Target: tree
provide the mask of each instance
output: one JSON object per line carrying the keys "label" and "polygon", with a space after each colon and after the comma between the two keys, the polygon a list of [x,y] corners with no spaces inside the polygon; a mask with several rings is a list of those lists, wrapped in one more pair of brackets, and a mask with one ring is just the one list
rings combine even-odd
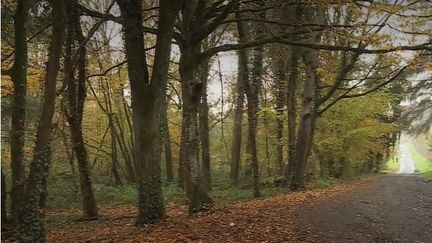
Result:
{"label": "tree", "polygon": [[230,177],[234,185],[238,185],[239,181],[240,164],[241,158],[242,137],[242,133],[244,106],[244,83],[249,81],[247,80],[248,74],[247,65],[242,65],[247,57],[243,50],[239,50],[237,53],[238,59],[238,73],[236,87],[236,96],[234,116],[234,123],[232,137],[233,135],[232,149],[231,158]]}
{"label": "tree", "polygon": [[[86,220],[92,220],[98,218],[98,212],[95,198],[92,186],[87,152],[84,141],[82,129],[82,123],[84,107],[87,92],[86,87],[86,56],[85,39],[82,33],[80,22],[80,17],[74,3],[68,3],[68,18],[66,44],[66,54],[64,67],[65,73],[65,83],[67,87],[68,105],[68,109],[65,109],[67,118],[69,125],[73,148],[78,162],[78,167],[83,205],[83,218]],[[78,66],[78,78],[75,77],[75,66]],[[73,56],[77,56],[77,62],[75,65]],[[75,53],[73,51],[75,50],[74,46],[78,46]]]}
{"label": "tree", "polygon": [[186,185],[186,191],[189,202],[189,212],[190,214],[200,211],[208,204],[213,203],[208,195],[205,187],[203,187],[203,177],[200,168],[198,156],[198,147],[200,142],[198,120],[198,114],[200,105],[202,98],[204,86],[199,76],[201,66],[203,62],[208,60],[211,56],[203,56],[201,49],[203,40],[209,36],[227,17],[233,8],[237,1],[231,1],[226,3],[219,1],[208,5],[205,1],[194,1],[183,5],[181,11],[182,20],[181,23],[181,32],[178,39],[181,54],[179,64],[179,69],[182,91],[182,110],[183,114],[182,123],[181,153],[180,158],[184,172]]}
{"label": "tree", "polygon": [[29,0],[18,0],[14,20],[15,60],[10,73],[12,79],[14,91],[13,93],[11,121],[11,134],[10,138],[11,158],[12,184],[11,182],[11,212],[14,223],[17,223],[20,216],[22,198],[24,190],[25,176],[24,153],[25,131],[25,127],[27,80],[27,68],[28,64],[27,49],[27,40],[29,8]]}
{"label": "tree", "polygon": [[[259,182],[259,167],[257,147],[257,126],[258,122],[259,100],[259,95],[261,90],[263,75],[264,49],[263,45],[259,45],[254,47],[251,52],[252,56],[249,82],[245,82],[245,92],[247,100],[248,131],[248,138],[247,142],[248,154],[252,171],[253,183],[253,193],[254,197],[260,197]],[[252,31],[252,39],[258,39],[263,30],[261,25],[258,23],[253,26]],[[244,29],[243,31],[240,24],[239,37],[245,37]],[[265,20],[265,13],[260,13],[260,18]],[[264,2],[260,0],[257,4],[260,6],[264,6]],[[240,32],[243,32],[241,35]],[[243,67],[245,64],[242,64]]]}
{"label": "tree", "polygon": [[167,97],[165,97],[162,104],[161,111],[161,126],[162,136],[163,150],[165,155],[166,171],[167,181],[170,183],[174,182],[174,173],[172,155],[171,142],[169,129],[168,118],[167,110],[168,108],[168,102]]}
{"label": "tree", "polygon": [[179,5],[179,1],[171,0],[161,0],[159,8],[159,21],[157,33],[156,48],[152,76],[150,80],[148,72],[142,27],[142,9],[141,2],[137,0],[118,0],[123,20],[123,27],[125,42],[126,56],[128,63],[128,72],[131,90],[132,113],[134,132],[134,161],[137,177],[139,199],[138,208],[137,225],[142,226],[149,223],[153,223],[165,216],[165,212],[161,188],[160,156],[160,115],[162,104],[161,100],[166,96],[164,92],[166,86],[174,22],[177,16]]}
{"label": "tree", "polygon": [[[302,99],[303,99],[300,119],[297,137],[295,154],[296,158],[296,164],[294,177],[291,183],[291,188],[296,189],[304,187],[304,176],[308,158],[312,140],[311,139],[314,127],[314,120],[316,116],[316,111],[314,105],[315,100],[314,95],[316,89],[317,75],[317,71],[319,63],[319,50],[309,50],[304,51],[304,56],[306,68],[306,78],[304,83]],[[324,10],[319,5],[315,11],[309,14],[313,15],[313,19],[318,23],[322,23],[324,18]],[[312,43],[320,43],[322,33],[319,31],[315,31],[310,34],[310,39]]]}
{"label": "tree", "polygon": [[202,91],[203,92],[200,104],[199,111],[199,130],[201,146],[201,152],[202,170],[204,186],[207,191],[211,190],[211,175],[210,158],[209,123],[209,106],[207,98],[208,77],[209,73],[209,60],[205,60],[201,65],[199,77],[201,81],[203,86]]}
{"label": "tree", "polygon": [[[236,96],[235,105],[234,118],[232,150],[231,159],[230,176],[232,181],[234,185],[238,185],[239,181],[239,177],[241,156],[242,134],[243,119],[244,107],[244,102],[245,94],[244,85],[249,82],[249,77],[247,53],[245,49],[241,49],[237,51],[238,62],[238,66],[236,88]],[[245,34],[244,27],[242,22],[237,22],[237,31],[239,35],[239,43],[244,42]],[[237,13],[235,17],[240,18],[239,13]]]}
{"label": "tree", "polygon": [[30,169],[26,183],[26,191],[23,203],[22,213],[20,216],[19,225],[20,231],[25,241],[38,242],[45,242],[45,235],[44,224],[38,213],[40,193],[43,178],[47,176],[44,173],[44,164],[48,161],[44,158],[47,154],[46,151],[48,147],[52,126],[51,124],[55,109],[56,85],[57,78],[60,65],[60,59],[65,29],[64,1],[51,1],[52,11],[52,19],[53,29],[46,70],[44,96],[42,110],[37,130],[33,159],[30,165]]}

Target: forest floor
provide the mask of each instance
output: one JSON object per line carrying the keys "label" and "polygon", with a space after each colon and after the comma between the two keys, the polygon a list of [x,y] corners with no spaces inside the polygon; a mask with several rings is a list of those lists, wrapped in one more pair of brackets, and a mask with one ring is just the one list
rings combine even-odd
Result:
{"label": "forest floor", "polygon": [[386,175],[341,184],[328,188],[297,192],[218,207],[191,217],[187,216],[187,207],[174,204],[167,206],[167,219],[148,228],[136,228],[134,224],[136,209],[132,206],[123,206],[115,208],[104,208],[100,209],[102,217],[98,221],[83,222],[77,221],[81,211],[60,211],[47,213],[48,242],[55,242],[327,242],[387,242],[413,242],[417,240],[426,242],[432,238],[432,184],[423,182],[418,176]]}
{"label": "forest floor", "polygon": [[100,208],[101,218],[96,221],[83,222],[77,220],[81,214],[80,210],[47,211],[47,220],[48,242],[430,242],[432,236],[432,183],[427,183],[417,175],[389,174],[343,183],[323,189],[314,189],[247,201],[224,206],[217,206],[209,211],[188,217],[186,205],[173,204],[167,205],[167,219],[143,229],[134,226],[136,209],[133,205],[125,205],[114,208]]}
{"label": "forest floor", "polygon": [[75,221],[81,215],[79,211],[70,211],[48,212],[48,242],[429,242],[432,236],[432,183],[427,183],[415,175],[401,175],[391,174],[340,184],[329,188],[290,193],[283,195],[243,202],[221,207],[191,217],[187,216],[186,206],[167,205],[167,219],[153,226],[146,228],[136,228],[134,224],[136,209],[131,206],[101,209],[102,218],[98,221],[84,222]]}
{"label": "forest floor", "polygon": [[338,198],[348,192],[357,190],[369,184],[371,180],[377,180],[372,178],[343,183],[327,188],[288,193],[284,195],[252,200],[225,206],[217,206],[212,210],[189,217],[187,213],[187,207],[182,205],[174,204],[167,206],[167,219],[148,228],[136,228],[134,224],[136,212],[136,208],[132,206],[125,206],[114,208],[104,208],[100,209],[102,217],[98,221],[83,222],[75,221],[80,215],[80,211],[69,211],[47,212],[48,242],[276,242],[287,241],[291,242],[306,241],[315,242],[320,241],[321,237],[313,228],[304,227],[296,223],[303,214],[325,201]]}

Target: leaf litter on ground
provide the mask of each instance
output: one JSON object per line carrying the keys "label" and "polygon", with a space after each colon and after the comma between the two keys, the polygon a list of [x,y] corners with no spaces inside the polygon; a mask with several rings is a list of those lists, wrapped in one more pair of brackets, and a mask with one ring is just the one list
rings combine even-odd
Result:
{"label": "leaf litter on ground", "polygon": [[98,221],[80,222],[76,220],[81,214],[81,210],[53,211],[47,212],[47,235],[48,242],[300,242],[321,242],[326,241],[311,228],[297,224],[296,219],[300,218],[303,211],[324,201],[333,199],[343,194],[357,189],[367,183],[369,179],[344,183],[324,189],[318,189],[295,192],[291,192],[281,195],[247,201],[225,206],[217,206],[210,210],[192,216],[188,216],[186,205],[170,204],[166,206],[167,212],[167,218],[153,225],[141,229],[134,226],[137,209],[129,204],[113,208],[100,208],[101,217]]}

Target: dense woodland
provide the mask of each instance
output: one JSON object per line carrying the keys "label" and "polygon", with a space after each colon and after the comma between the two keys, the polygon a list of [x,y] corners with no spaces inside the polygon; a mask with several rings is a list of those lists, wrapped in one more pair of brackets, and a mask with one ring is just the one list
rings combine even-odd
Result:
{"label": "dense woodland", "polygon": [[223,185],[224,190],[241,190],[259,198],[267,188],[279,187],[286,191],[303,189],[315,181],[328,178],[347,178],[381,171],[392,157],[402,131],[427,134],[432,123],[431,101],[432,2],[425,0],[338,0],[265,0],[51,0],[2,0],[1,86],[2,108],[2,224],[7,221],[16,231],[16,237],[33,242],[45,241],[44,209],[64,208],[75,199],[81,201],[82,220],[97,220],[104,195],[114,192],[116,200],[127,191],[132,194],[137,208],[136,226],[153,224],[166,216],[165,209],[169,194],[184,195],[191,215],[210,208],[219,201],[212,194]]}

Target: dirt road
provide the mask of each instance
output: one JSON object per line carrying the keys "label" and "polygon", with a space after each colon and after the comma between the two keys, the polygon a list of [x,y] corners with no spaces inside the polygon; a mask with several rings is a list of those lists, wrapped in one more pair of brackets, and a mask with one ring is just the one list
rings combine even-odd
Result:
{"label": "dirt road", "polygon": [[400,161],[398,173],[406,173],[410,174],[415,172],[415,167],[414,162],[412,158],[408,148],[407,145],[401,145],[400,148],[400,158],[399,163]]}
{"label": "dirt road", "polygon": [[432,183],[426,183],[418,175],[398,174],[393,174],[380,177],[373,180],[366,186],[355,191],[350,192],[311,208],[303,215],[302,220],[303,224],[313,228],[323,235],[323,241],[340,242],[432,242]]}

